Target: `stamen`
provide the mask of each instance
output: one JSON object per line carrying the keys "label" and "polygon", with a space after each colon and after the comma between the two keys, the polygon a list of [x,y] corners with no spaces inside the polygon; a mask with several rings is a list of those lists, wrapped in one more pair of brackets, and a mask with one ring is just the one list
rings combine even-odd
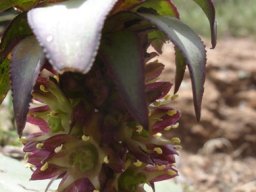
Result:
{"label": "stamen", "polygon": [[143,126],[139,125],[137,125],[136,128],[137,128],[136,132],[141,133],[143,130]]}
{"label": "stamen", "polygon": [[158,121],[162,121],[162,118],[160,117],[154,117],[151,119]]}
{"label": "stamen", "polygon": [[55,148],[54,151],[55,153],[59,153],[62,149],[63,148],[63,144],[61,144],[61,145]]}
{"label": "stamen", "polygon": [[56,116],[58,113],[59,112],[53,111],[52,111],[48,114],[51,116]]}
{"label": "stamen", "polygon": [[83,135],[82,138],[82,140],[86,142],[90,140],[90,136]]}
{"label": "stamen", "polygon": [[25,153],[24,157],[24,161],[25,159],[27,161],[29,157],[29,154],[27,153]]}
{"label": "stamen", "polygon": [[30,163],[26,163],[25,167],[28,168],[33,168],[34,166]]}
{"label": "stamen", "polygon": [[174,100],[178,98],[178,94],[175,94],[171,96],[171,100]]}
{"label": "stamen", "polygon": [[59,81],[59,76],[55,75],[53,77],[58,83]]}
{"label": "stamen", "polygon": [[161,106],[161,102],[160,101],[156,101],[152,103],[157,107]]}
{"label": "stamen", "polygon": [[132,164],[134,164],[134,166],[139,167],[140,167],[144,164],[140,161],[138,160]]}
{"label": "stamen", "polygon": [[170,127],[174,128],[172,129],[175,129],[179,127],[179,122],[178,122]]}
{"label": "stamen", "polygon": [[167,171],[168,175],[172,176],[178,174],[173,170],[171,169]]}
{"label": "stamen", "polygon": [[163,129],[166,131],[170,131],[172,128],[172,126],[168,126]]}
{"label": "stamen", "polygon": [[40,172],[41,170],[42,172],[47,170],[49,165],[47,162],[40,168]]}
{"label": "stamen", "polygon": [[44,144],[42,143],[38,143],[36,146],[37,149],[42,149],[42,148]]}
{"label": "stamen", "polygon": [[48,93],[49,92],[44,85],[41,84],[40,86],[40,90],[45,93]]}
{"label": "stamen", "polygon": [[162,133],[159,132],[153,135],[155,138],[159,138],[162,137]]}
{"label": "stamen", "polygon": [[166,169],[166,165],[158,165],[156,166],[159,171],[162,171]]}
{"label": "stamen", "polygon": [[168,94],[163,98],[166,100],[168,100],[172,98],[173,97],[169,94]]}
{"label": "stamen", "polygon": [[168,116],[173,116],[178,112],[175,110],[169,110],[167,113]]}
{"label": "stamen", "polygon": [[29,140],[25,137],[21,137],[20,140],[20,141],[24,146],[28,141]]}
{"label": "stamen", "polygon": [[174,138],[171,138],[171,142],[175,145],[177,145],[181,143],[181,142],[180,138],[176,137],[172,137]]}
{"label": "stamen", "polygon": [[163,152],[161,148],[159,147],[155,147],[154,150],[156,153],[160,155],[164,153]]}
{"label": "stamen", "polygon": [[105,162],[103,163],[109,164],[109,161],[108,156],[105,156],[103,160]]}
{"label": "stamen", "polygon": [[154,106],[157,107],[169,104],[170,103],[169,99],[168,99],[162,98],[164,99],[160,99],[154,102],[153,103]]}

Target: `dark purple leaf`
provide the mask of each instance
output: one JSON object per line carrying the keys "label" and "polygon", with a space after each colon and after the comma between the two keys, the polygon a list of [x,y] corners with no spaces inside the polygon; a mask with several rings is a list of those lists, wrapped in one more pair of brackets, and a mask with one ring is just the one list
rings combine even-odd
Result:
{"label": "dark purple leaf", "polygon": [[53,66],[58,72],[62,73],[66,71],[75,71],[85,73],[89,71],[95,59],[100,42],[102,29],[107,16],[117,1],[118,0],[73,0],[71,1],[66,1],[45,7],[35,8],[28,12],[28,20],[32,29],[40,43],[45,49],[46,55]]}
{"label": "dark purple leaf", "polygon": [[28,113],[29,103],[31,100],[31,93],[34,85],[38,76],[40,69],[44,62],[44,55],[42,50],[35,38],[29,37],[20,42],[12,51],[11,66],[11,74],[12,90],[13,96],[14,112],[18,130],[19,135],[21,136],[23,130],[25,125],[27,113]]}
{"label": "dark purple leaf", "polygon": [[[176,124],[179,120],[181,116],[180,112],[177,111],[174,115],[171,116],[169,115],[164,114],[161,118],[163,120],[159,121],[158,121],[153,125],[152,130],[155,133],[162,132],[166,127]],[[170,109],[168,109],[157,109],[160,111],[166,111]]]}
{"label": "dark purple leaf", "polygon": [[213,49],[216,45],[217,37],[217,23],[215,17],[215,8],[213,3],[212,0],[194,0],[194,2],[198,4],[202,9],[208,18],[209,22],[210,22],[211,34],[211,39],[212,47]]}
{"label": "dark purple leaf", "polygon": [[7,93],[10,88],[9,81],[9,64],[10,62],[7,56],[14,46],[22,39],[27,36],[32,34],[32,33],[27,23],[26,16],[27,15],[23,13],[23,14],[18,15],[11,23],[7,28],[4,33],[0,44],[0,105]]}
{"label": "dark purple leaf", "polygon": [[159,28],[159,30],[163,31],[168,37],[175,45],[179,49],[183,56],[186,60],[186,64],[188,65],[190,74],[191,76],[193,92],[194,100],[194,105],[197,118],[199,121],[201,114],[201,105],[204,88],[205,74],[206,54],[205,47],[200,38],[186,25],[179,20],[173,17],[163,16],[158,16],[147,14],[139,14],[143,17],[148,20]]}
{"label": "dark purple leaf", "polygon": [[160,63],[150,63],[146,65],[145,70],[145,81],[148,82],[153,80],[160,76],[160,75],[164,69],[164,65]]}
{"label": "dark purple leaf", "polygon": [[143,59],[140,48],[140,44],[137,37],[135,33],[126,31],[120,31],[122,32],[113,33],[103,38],[101,53],[103,61],[111,68],[117,87],[130,114],[140,123],[146,128],[148,125],[148,112],[145,93],[144,74],[144,64]]}
{"label": "dark purple leaf", "polygon": [[72,142],[72,139],[75,139],[71,136],[66,134],[59,134],[54,136],[53,136],[48,139],[44,142],[44,144],[43,148],[46,150],[50,151],[54,151],[55,148],[59,146],[68,142]]}
{"label": "dark purple leaf", "polygon": [[151,83],[146,85],[146,89],[147,99],[149,103],[150,103],[165,96],[168,93],[172,86],[172,84],[168,82],[153,82],[155,83]]}

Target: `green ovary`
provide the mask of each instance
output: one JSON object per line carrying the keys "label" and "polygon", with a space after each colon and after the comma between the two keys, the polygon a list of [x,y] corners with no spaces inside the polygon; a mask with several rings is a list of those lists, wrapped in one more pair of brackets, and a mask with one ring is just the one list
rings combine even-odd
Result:
{"label": "green ovary", "polygon": [[94,169],[98,162],[98,156],[97,149],[91,144],[87,146],[83,146],[78,149],[75,150],[70,156],[70,164],[81,172],[85,172]]}

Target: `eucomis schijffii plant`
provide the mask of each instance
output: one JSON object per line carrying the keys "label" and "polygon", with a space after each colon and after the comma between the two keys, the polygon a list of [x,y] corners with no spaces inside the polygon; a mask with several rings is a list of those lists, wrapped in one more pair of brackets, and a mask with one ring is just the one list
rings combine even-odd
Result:
{"label": "eucomis schijffii plant", "polygon": [[[61,179],[57,192],[144,192],[143,184],[148,184],[154,189],[154,182],[173,178],[178,174],[174,166],[177,147],[181,141],[172,134],[172,129],[177,128],[181,113],[173,107],[172,102],[183,78],[186,67],[190,70],[196,118],[200,120],[200,110],[204,87],[206,56],[205,46],[193,30],[180,20],[178,11],[174,3],[170,0],[14,0],[5,0],[0,2],[0,12],[13,7],[17,11],[17,15],[6,29],[0,45],[0,103],[11,88],[12,93],[14,110],[18,133],[24,145],[24,150],[27,154],[27,160],[33,171],[31,180],[52,179]],[[172,83],[159,81],[159,77],[165,66],[157,61],[149,62],[148,45],[162,45],[166,40],[170,40],[174,45],[176,60],[176,71],[174,92],[170,93]],[[216,46],[216,27],[214,6],[211,0],[193,0],[205,13],[209,20],[211,32],[212,48]],[[26,121],[39,127],[38,132],[22,136]]]}

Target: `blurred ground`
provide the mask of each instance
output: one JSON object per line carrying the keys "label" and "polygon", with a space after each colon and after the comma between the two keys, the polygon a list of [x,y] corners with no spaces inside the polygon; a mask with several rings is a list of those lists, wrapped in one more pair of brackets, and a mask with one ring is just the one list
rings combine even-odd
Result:
{"label": "blurred ground", "polygon": [[[179,92],[179,97],[175,103],[176,107],[182,111],[182,117],[179,129],[174,133],[181,138],[183,148],[178,165],[181,173],[181,179],[187,187],[187,191],[210,192],[228,192],[232,191],[243,192],[252,192],[256,191],[256,147],[256,85],[256,42],[250,39],[221,39],[214,50],[208,50],[207,77],[202,108],[202,116],[199,124],[195,120],[189,75],[187,74]],[[172,44],[168,44],[163,47],[163,54],[159,56],[159,60],[165,63],[167,67],[165,72],[164,79],[173,81],[174,74],[173,55]],[[209,42],[206,47],[210,47]]]}

